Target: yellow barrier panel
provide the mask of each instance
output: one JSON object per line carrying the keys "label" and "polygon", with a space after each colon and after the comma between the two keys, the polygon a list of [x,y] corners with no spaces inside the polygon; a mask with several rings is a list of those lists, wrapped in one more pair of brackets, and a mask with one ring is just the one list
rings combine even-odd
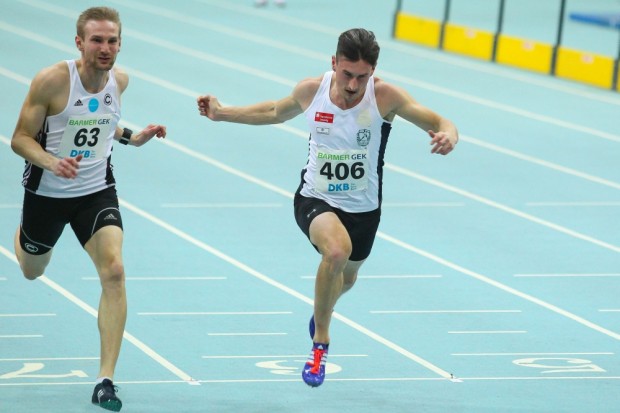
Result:
{"label": "yellow barrier panel", "polygon": [[533,41],[516,37],[500,34],[497,49],[496,58],[496,62],[545,74],[550,74],[553,55],[553,46],[545,43]]}
{"label": "yellow barrier panel", "polygon": [[405,13],[399,12],[396,18],[395,38],[409,41],[427,46],[437,48],[439,44],[441,25],[439,21],[407,14]]}
{"label": "yellow barrier panel", "polygon": [[620,64],[618,67],[618,70],[616,74],[616,81],[617,89],[620,93]]}
{"label": "yellow barrier panel", "polygon": [[589,84],[606,88],[611,88],[613,81],[614,61],[612,58],[583,51],[560,47],[558,51],[555,76],[574,80]]}
{"label": "yellow barrier panel", "polygon": [[453,25],[448,23],[445,27],[443,49],[447,51],[458,53],[486,60],[491,60],[492,56],[494,39],[494,34],[490,32],[462,26]]}

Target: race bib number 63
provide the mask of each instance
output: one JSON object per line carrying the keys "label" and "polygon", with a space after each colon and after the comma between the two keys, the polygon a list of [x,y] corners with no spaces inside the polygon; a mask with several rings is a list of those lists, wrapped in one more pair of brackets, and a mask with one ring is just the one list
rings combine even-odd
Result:
{"label": "race bib number 63", "polygon": [[59,157],[74,157],[81,154],[86,159],[100,159],[105,157],[106,141],[110,133],[111,127],[112,115],[98,115],[94,116],[90,116],[70,117],[65,128],[61,141],[59,149]]}

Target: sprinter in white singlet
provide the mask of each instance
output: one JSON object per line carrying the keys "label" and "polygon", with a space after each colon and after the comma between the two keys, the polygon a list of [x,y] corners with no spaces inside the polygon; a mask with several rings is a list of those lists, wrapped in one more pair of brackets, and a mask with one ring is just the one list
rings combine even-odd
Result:
{"label": "sprinter in white singlet", "polygon": [[373,33],[364,29],[352,29],[340,34],[336,52],[332,59],[332,72],[300,81],[293,90],[291,95],[276,101],[268,101],[244,107],[223,107],[215,96],[205,94],[197,99],[199,114],[212,120],[258,125],[283,123],[304,112],[310,130],[308,158],[294,202],[295,217],[299,226],[322,256],[316,275],[314,311],[310,321],[310,334],[313,340],[313,346],[307,362],[302,371],[302,378],[309,386],[316,387],[324,382],[326,358],[330,341],[329,328],[332,312],[338,298],[355,284],[359,268],[370,253],[380,220],[382,193],[383,159],[392,120],[397,115],[423,129],[430,136],[431,152],[443,155],[450,153],[458,142],[458,132],[453,123],[415,101],[405,90],[373,76],[379,54],[379,47]]}
{"label": "sprinter in white singlet", "polygon": [[[111,164],[111,155],[114,139],[125,145],[141,146],[155,136],[164,138],[167,130],[163,125],[150,125],[137,134],[118,126],[121,115],[120,98],[128,83],[128,74],[113,67],[121,45],[121,22],[116,10],[104,7],[94,7],[83,12],[78,18],[75,44],[81,54],[80,59],[63,61],[40,71],[33,80],[19,116],[11,143],[12,149],[27,161],[22,179],[25,191],[21,222],[15,234],[15,253],[24,276],[32,281],[43,274],[50,260],[54,246],[66,225],[70,224],[76,236],[93,261],[100,277],[102,292],[99,306],[98,323],[101,339],[100,369],[91,399],[93,403],[112,411],[119,411],[122,405],[112,381],[120,349],[126,318],[125,276],[121,251],[123,237],[122,222]],[[63,406],[62,397],[49,401],[50,406]]]}

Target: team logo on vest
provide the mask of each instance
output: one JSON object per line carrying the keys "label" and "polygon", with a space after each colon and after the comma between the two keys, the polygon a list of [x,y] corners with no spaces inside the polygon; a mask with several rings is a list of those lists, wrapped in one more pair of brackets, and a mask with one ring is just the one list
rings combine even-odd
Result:
{"label": "team logo on vest", "polygon": [[25,245],[24,245],[26,250],[31,253],[35,253],[39,250],[37,246],[34,245],[29,243],[25,243]]}
{"label": "team logo on vest", "polygon": [[88,107],[90,111],[90,112],[94,112],[98,109],[99,105],[99,101],[95,98],[91,98],[88,104]]}
{"label": "team logo on vest", "polygon": [[104,103],[106,106],[110,106],[112,102],[112,96],[108,93],[107,92],[104,98]]}
{"label": "team logo on vest", "polygon": [[358,144],[362,147],[366,147],[368,145],[371,138],[371,131],[368,129],[360,129],[357,134],[357,140]]}

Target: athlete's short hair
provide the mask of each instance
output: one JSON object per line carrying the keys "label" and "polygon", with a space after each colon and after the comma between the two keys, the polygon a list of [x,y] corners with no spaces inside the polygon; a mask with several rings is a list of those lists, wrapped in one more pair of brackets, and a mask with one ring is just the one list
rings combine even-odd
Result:
{"label": "athlete's short hair", "polygon": [[91,20],[102,21],[109,21],[114,23],[118,25],[119,31],[119,37],[121,33],[121,24],[120,17],[118,11],[112,8],[106,7],[92,7],[82,12],[78,19],[76,24],[77,34],[80,38],[84,39],[84,29],[87,22]]}
{"label": "athlete's short hair", "polygon": [[339,36],[336,54],[337,58],[341,56],[349,60],[354,62],[362,60],[370,64],[373,68],[376,67],[379,55],[380,49],[373,32],[362,28],[354,28],[344,32]]}

